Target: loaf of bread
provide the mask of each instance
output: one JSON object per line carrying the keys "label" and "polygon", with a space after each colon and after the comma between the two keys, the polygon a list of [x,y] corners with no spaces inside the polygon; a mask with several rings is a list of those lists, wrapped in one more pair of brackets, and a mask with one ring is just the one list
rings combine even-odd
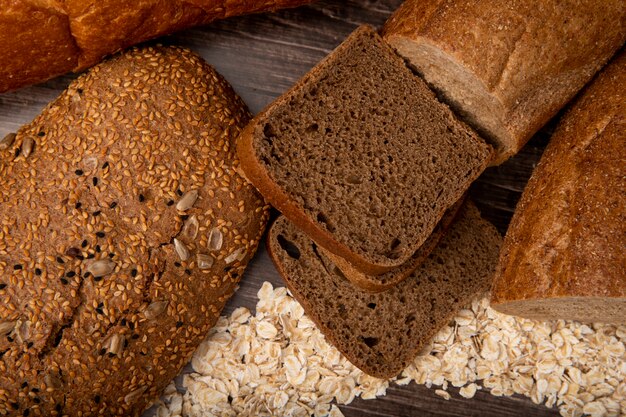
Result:
{"label": "loaf of bread", "polygon": [[29,124],[0,141],[0,403],[0,415],[23,416],[135,416],[141,413],[188,361],[193,352],[214,323],[254,253],[269,213],[261,196],[236,171],[238,166],[233,143],[250,116],[245,106],[225,80],[195,54],[178,48],[136,48],[92,68],[77,80]]}
{"label": "loaf of bread", "polygon": [[292,293],[329,341],[356,366],[368,374],[381,378],[394,377],[413,360],[420,350],[459,309],[490,289],[502,239],[495,228],[481,217],[476,207],[469,201],[461,210],[457,219],[437,247],[419,267],[404,281],[384,292],[373,294],[360,290],[347,280],[332,261],[319,251],[319,247],[284,217],[280,216],[270,229],[268,236],[268,251]]}
{"label": "loaf of bread", "polygon": [[225,1],[211,0],[144,0],[137,2],[118,0],[48,0],[36,1],[4,0],[0,9],[0,92],[43,81],[69,71],[80,71],[97,63],[105,56],[137,43],[182,29],[241,14],[273,10],[285,7],[292,7],[307,3],[313,0],[229,0]]}
{"label": "loaf of bread", "polygon": [[561,121],[519,202],[504,243],[492,296],[492,306],[501,312],[537,319],[570,319],[588,322],[626,323],[626,54],[622,52],[593,82],[577,100]]}
{"label": "loaf of bread", "polygon": [[237,148],[243,171],[268,201],[321,246],[350,262],[358,270],[367,274],[381,274],[400,266],[413,256],[430,235],[446,210],[458,201],[472,182],[484,170],[492,156],[492,149],[469,127],[457,119],[451,110],[440,102],[424,82],[407,68],[402,60],[370,26],[362,26],[354,31],[347,39],[289,90],[253,119],[243,132]]}
{"label": "loaf of bread", "polygon": [[559,1],[525,0],[502,1],[498,0],[407,0],[388,21],[384,28],[384,37],[445,99],[470,124],[496,147],[497,155],[492,164],[501,163],[517,152],[537,130],[559,111],[593,76],[626,40],[626,3],[622,0],[575,0]]}

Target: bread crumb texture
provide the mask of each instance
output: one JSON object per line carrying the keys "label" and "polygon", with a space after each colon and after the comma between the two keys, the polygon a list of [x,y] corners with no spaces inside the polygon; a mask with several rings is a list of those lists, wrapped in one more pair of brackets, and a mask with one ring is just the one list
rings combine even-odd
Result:
{"label": "bread crumb texture", "polygon": [[453,320],[438,333],[399,377],[387,380],[371,377],[356,368],[328,343],[286,288],[274,288],[266,281],[259,292],[255,315],[245,308],[238,308],[228,317],[222,317],[192,358],[193,373],[183,376],[184,395],[172,384],[167,388],[157,412],[158,417],[191,416],[342,416],[336,405],[348,404],[356,398],[373,399],[384,395],[390,383],[405,385],[413,381],[434,388],[437,395],[447,399],[457,395],[471,399],[478,390],[486,390],[496,396],[525,395],[535,403],[558,408],[562,416],[618,416],[626,414],[626,326],[604,325],[587,325],[570,321],[539,322],[501,314],[490,308],[487,295],[480,296],[459,312]]}
{"label": "bread crumb texture", "polygon": [[0,405],[0,415],[23,416],[47,416],[138,415],[180,371],[219,316],[257,246],[267,218],[267,208],[261,196],[236,172],[238,161],[234,154],[234,140],[251,115],[225,80],[195,54],[179,48],[156,47],[132,50],[97,66],[75,81],[31,123],[4,141],[0,151]]}

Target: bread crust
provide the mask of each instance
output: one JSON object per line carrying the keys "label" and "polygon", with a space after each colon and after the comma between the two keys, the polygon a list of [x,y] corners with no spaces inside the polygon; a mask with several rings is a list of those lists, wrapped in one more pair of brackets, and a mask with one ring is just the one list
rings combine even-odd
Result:
{"label": "bread crust", "polygon": [[320,249],[339,269],[344,276],[356,286],[366,291],[373,293],[383,292],[395,286],[411,275],[427,258],[437,245],[457,216],[466,199],[467,194],[449,209],[446,212],[431,234],[410,259],[398,267],[386,273],[379,275],[371,275],[365,274],[356,269],[346,260],[326,250],[322,246]]}
{"label": "bread crust", "polygon": [[0,207],[0,382],[0,415],[52,416],[138,416],[188,362],[234,291],[263,233],[269,208],[255,189],[238,174],[234,142],[251,114],[226,81],[197,55],[178,47],[133,49],[99,65],[77,79],[33,121],[20,129],[10,147],[0,150],[0,190],[4,200]]}
{"label": "bread crust", "polygon": [[561,109],[594,75],[626,40],[626,7],[622,1],[573,0],[562,2],[481,0],[477,1],[421,0],[407,0],[384,25],[383,36],[468,122],[497,148],[497,155],[492,164],[500,164],[519,151],[532,135]]}
{"label": "bread crust", "polygon": [[3,64],[0,68],[0,93],[46,80],[70,71],[79,72],[97,63],[106,56],[138,43],[193,26],[208,24],[212,21],[242,14],[271,11],[281,8],[294,7],[308,3],[313,0],[229,0],[225,1],[211,0],[143,0],[131,2],[123,0],[45,0],[33,2],[18,0],[8,0],[3,2],[0,12],[0,55],[3,59]]}
{"label": "bread crust", "polygon": [[492,306],[501,312],[537,319],[572,319],[582,321],[626,323],[626,259],[623,254],[626,243],[626,137],[624,128],[626,123],[626,54],[622,53],[606,67],[570,108],[561,121],[522,196],[512,220],[502,250],[492,297]]}

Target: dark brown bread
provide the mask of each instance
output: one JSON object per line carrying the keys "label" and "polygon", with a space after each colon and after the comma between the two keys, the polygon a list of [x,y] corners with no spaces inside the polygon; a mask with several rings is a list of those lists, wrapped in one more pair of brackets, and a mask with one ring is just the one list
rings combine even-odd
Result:
{"label": "dark brown bread", "polygon": [[428,256],[437,245],[457,215],[464,203],[465,197],[449,208],[446,212],[431,234],[410,259],[400,266],[388,272],[378,275],[370,275],[360,272],[344,259],[320,247],[319,250],[335,264],[341,271],[346,278],[359,288],[371,293],[381,292],[389,289],[405,279],[418,267],[426,260]]}
{"label": "dark brown bread", "polygon": [[292,293],[329,341],[356,366],[368,374],[382,378],[395,376],[412,361],[419,351],[442,326],[455,314],[456,310],[469,303],[472,298],[489,290],[497,260],[501,237],[492,225],[481,219],[477,209],[470,203],[464,209],[438,246],[411,276],[388,291],[376,294],[368,293],[355,288],[319,250],[316,244],[284,217],[280,217],[271,228],[268,237],[268,249],[273,260]]}
{"label": "dark brown bread", "polygon": [[574,0],[554,1],[532,0],[406,0],[387,22],[383,31],[385,39],[476,129],[497,148],[493,164],[501,163],[519,151],[532,135],[561,109],[577,93],[626,41],[626,3],[622,0]]}
{"label": "dark brown bread", "polygon": [[622,52],[581,95],[561,121],[527,186],[516,209],[503,246],[492,298],[492,306],[501,312],[536,319],[569,319],[588,322],[626,323],[626,54]]}
{"label": "dark brown bread", "polygon": [[447,209],[459,200],[470,184],[488,164],[492,149],[469,128],[457,120],[448,107],[440,103],[423,81],[411,73],[404,63],[370,26],[361,26],[332,53],[312,70],[291,89],[257,116],[246,128],[237,147],[244,173],[270,202],[321,246],[345,259],[362,272],[369,274],[384,273],[406,262],[429,236]]}
{"label": "dark brown bread", "polygon": [[250,116],[246,108],[224,79],[196,55],[180,48],[149,48],[130,51],[98,66],[76,80],[32,122],[0,143],[0,302],[0,415],[59,416],[134,416],[140,414],[182,368],[219,315],[255,250],[267,217],[267,207],[258,192],[235,172],[238,166],[233,143]]}
{"label": "dark brown bread", "polygon": [[0,11],[0,92],[43,81],[69,71],[78,72],[99,62],[103,57],[140,42],[192,26],[210,23],[215,20],[242,14],[275,10],[281,8],[299,6],[313,0],[302,0],[144,0],[131,2],[124,0],[40,0],[36,1],[2,0]]}

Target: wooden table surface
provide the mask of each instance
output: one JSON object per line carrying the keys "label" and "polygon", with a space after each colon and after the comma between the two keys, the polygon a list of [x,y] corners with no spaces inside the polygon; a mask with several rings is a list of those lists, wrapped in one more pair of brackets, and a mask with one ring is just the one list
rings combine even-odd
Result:
{"label": "wooden table surface", "polygon": [[[325,0],[307,6],[275,13],[233,18],[204,27],[189,30],[157,41],[162,43],[186,46],[199,53],[229,81],[255,114],[289,87],[335,47],[357,26],[365,23],[380,27],[402,0]],[[479,391],[473,399],[468,400],[458,396],[458,390],[451,387],[452,399],[447,401],[435,395],[433,390],[412,383],[406,386],[391,384],[385,397],[368,401],[357,399],[349,405],[340,407],[346,416],[530,416],[558,416],[557,410],[536,405],[524,397],[495,397],[484,391]],[[471,194],[486,219],[491,220],[504,235],[517,201],[550,136],[550,122],[518,155],[499,167],[488,169],[471,188]],[[0,95],[0,137],[29,121],[70,82],[73,76],[67,75],[43,84]],[[223,314],[229,314],[235,307],[244,306],[254,309],[257,291],[263,281],[271,281],[276,287],[284,285],[269,259],[265,249],[261,248],[243,278],[240,289],[227,306]]]}

